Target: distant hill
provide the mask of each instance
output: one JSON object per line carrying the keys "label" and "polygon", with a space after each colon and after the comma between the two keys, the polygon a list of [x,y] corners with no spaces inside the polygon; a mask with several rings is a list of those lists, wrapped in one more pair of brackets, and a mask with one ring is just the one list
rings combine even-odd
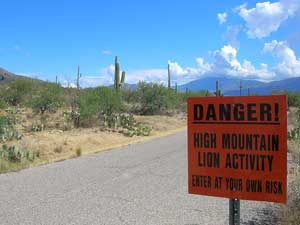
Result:
{"label": "distant hill", "polygon": [[15,80],[19,78],[21,76],[19,76],[8,71],[2,68],[0,68],[0,83],[3,83]]}
{"label": "distant hill", "polygon": [[[299,92],[300,90],[300,77],[296,77],[294,78],[290,78],[278,81],[275,81],[267,83],[263,83],[263,84],[258,86],[254,86],[250,87],[250,92],[254,94],[264,95],[268,95],[272,93],[274,91],[295,91]],[[239,95],[239,89],[234,89],[236,90],[231,90],[224,92],[227,95]],[[247,91],[245,89],[243,95],[245,95]]]}
{"label": "distant hill", "polygon": [[20,79],[27,79],[34,80],[36,82],[41,83],[46,82],[39,79],[33,79],[29,77],[18,75],[8,71],[0,67],[0,85],[3,84],[5,84],[11,81],[14,81]]}
{"label": "distant hill", "polygon": [[187,87],[187,89],[192,91],[207,90],[211,91],[215,91],[216,85],[216,80],[219,80],[219,87],[225,95],[239,95],[240,91],[239,87],[240,85],[240,81],[242,81],[242,95],[246,95],[249,87],[251,93],[262,95],[266,95],[270,94],[274,91],[286,90],[289,91],[300,91],[300,77],[285,79],[285,80],[269,82],[270,83],[255,80],[243,79],[231,78],[216,76],[213,77],[205,77],[179,86],[179,91],[185,91]]}
{"label": "distant hill", "polygon": [[[234,90],[240,87],[240,79],[223,77],[217,76],[213,76],[215,77],[207,77],[201,78],[179,86],[179,90],[183,91],[187,89],[193,91],[205,90],[214,91],[216,87],[216,80],[220,81],[219,82],[219,86],[223,92],[229,90]],[[244,79],[243,81],[242,79],[243,86],[246,88],[250,87],[263,85],[264,83],[260,81]]]}

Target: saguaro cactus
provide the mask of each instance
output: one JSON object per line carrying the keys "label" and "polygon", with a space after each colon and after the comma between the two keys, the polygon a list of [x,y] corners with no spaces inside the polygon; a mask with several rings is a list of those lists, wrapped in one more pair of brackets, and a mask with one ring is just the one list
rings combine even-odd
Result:
{"label": "saguaro cactus", "polygon": [[243,86],[242,85],[242,81],[240,81],[240,87],[239,85],[240,91],[240,96],[242,96],[242,90]]}
{"label": "saguaro cactus", "polygon": [[168,64],[168,89],[171,89],[171,80],[170,67],[169,62]]}
{"label": "saguaro cactus", "polygon": [[117,56],[115,58],[115,72],[114,87],[117,91],[124,86],[125,78],[125,71],[122,71],[121,78],[120,80],[120,68]]}
{"label": "saguaro cactus", "polygon": [[79,81],[81,77],[80,68],[79,64],[78,67],[77,76],[77,80],[76,85],[78,90],[80,87],[80,82]]}
{"label": "saguaro cactus", "polygon": [[221,94],[221,90],[219,88],[219,82],[217,79],[216,84],[216,90],[215,95],[218,96],[223,96],[223,94]]}

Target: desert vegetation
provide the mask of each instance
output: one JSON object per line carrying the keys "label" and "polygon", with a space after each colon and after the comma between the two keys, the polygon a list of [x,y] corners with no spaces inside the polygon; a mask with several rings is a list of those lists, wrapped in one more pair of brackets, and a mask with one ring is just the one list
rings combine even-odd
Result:
{"label": "desert vegetation", "polygon": [[[0,141],[2,145],[0,153],[0,172],[10,171],[31,165],[58,159],[58,160],[82,155],[87,147],[79,143],[74,144],[74,140],[69,136],[76,136],[76,133],[81,133],[89,134],[89,144],[95,142],[94,147],[101,144],[93,139],[93,133],[101,133],[103,137],[108,133],[112,135],[118,134],[118,140],[125,138],[132,138],[140,136],[150,136],[158,130],[168,130],[165,125],[169,123],[169,128],[175,123],[174,129],[185,124],[186,99],[190,96],[208,95],[207,91],[203,91],[195,93],[187,91],[178,93],[176,86],[172,89],[170,70],[168,74],[168,86],[156,83],[140,82],[135,89],[124,89],[126,71],[121,72],[117,56],[115,62],[115,74],[114,85],[110,87],[80,88],[80,67],[78,67],[76,88],[68,87],[62,87],[57,79],[55,83],[45,82],[27,78],[20,78],[0,85]],[[52,144],[43,145],[43,137],[50,137],[53,135]],[[181,116],[181,120],[170,123],[174,115]],[[66,139],[58,143],[61,137]],[[73,152],[66,155],[66,150]],[[55,132],[60,136],[53,137]],[[164,121],[159,120],[158,115]]]}

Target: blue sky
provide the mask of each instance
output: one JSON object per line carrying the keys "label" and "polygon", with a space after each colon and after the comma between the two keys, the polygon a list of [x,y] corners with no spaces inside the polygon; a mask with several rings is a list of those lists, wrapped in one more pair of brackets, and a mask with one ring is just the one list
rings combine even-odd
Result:
{"label": "blue sky", "polygon": [[135,0],[113,1],[96,1],[87,0],[83,1],[59,0],[46,1],[30,0],[12,0],[0,2],[0,25],[1,29],[0,40],[0,67],[16,73],[50,80],[54,80],[57,74],[61,83],[74,82],[78,63],[83,75],[81,82],[83,86],[93,86],[112,83],[113,77],[113,64],[115,54],[119,57],[121,69],[127,71],[127,83],[133,83],[142,80],[166,83],[167,78],[167,64],[170,63],[173,81],[181,84],[205,76],[221,75],[263,80],[276,80],[300,75],[300,0],[286,0],[266,2],[262,1],[207,1],[193,0],[181,1],[157,0],[147,1]]}

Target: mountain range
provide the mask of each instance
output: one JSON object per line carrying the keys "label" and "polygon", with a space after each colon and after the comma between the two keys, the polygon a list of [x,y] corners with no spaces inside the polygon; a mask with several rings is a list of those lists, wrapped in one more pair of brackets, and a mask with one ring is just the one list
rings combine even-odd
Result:
{"label": "mountain range", "polygon": [[300,92],[300,77],[290,78],[278,81],[266,82],[256,80],[242,79],[224,77],[216,76],[211,77],[206,77],[198,79],[182,85],[178,87],[180,91],[184,91],[187,89],[191,91],[195,91],[206,90],[213,92],[216,88],[216,81],[218,80],[220,89],[224,95],[236,96],[240,95],[240,86],[242,83],[242,95],[247,95],[249,88],[250,94],[267,95],[272,94],[272,92],[277,91],[295,91]]}
{"label": "mountain range", "polygon": [[[186,89],[193,91],[207,90],[211,92],[214,92],[216,88],[216,81],[219,80],[219,87],[223,94],[226,95],[236,96],[240,95],[240,84],[242,84],[242,95],[247,95],[249,88],[250,94],[268,95],[275,91],[295,91],[300,92],[300,77],[290,78],[278,81],[266,82],[256,80],[244,79],[239,79],[231,77],[219,76],[211,76],[209,77],[204,77],[178,86],[178,91],[186,91]],[[0,84],[26,77],[14,74],[0,67]],[[128,84],[126,83],[124,88],[127,89],[134,90],[137,88],[137,84]],[[26,79],[31,79],[30,77]]]}

